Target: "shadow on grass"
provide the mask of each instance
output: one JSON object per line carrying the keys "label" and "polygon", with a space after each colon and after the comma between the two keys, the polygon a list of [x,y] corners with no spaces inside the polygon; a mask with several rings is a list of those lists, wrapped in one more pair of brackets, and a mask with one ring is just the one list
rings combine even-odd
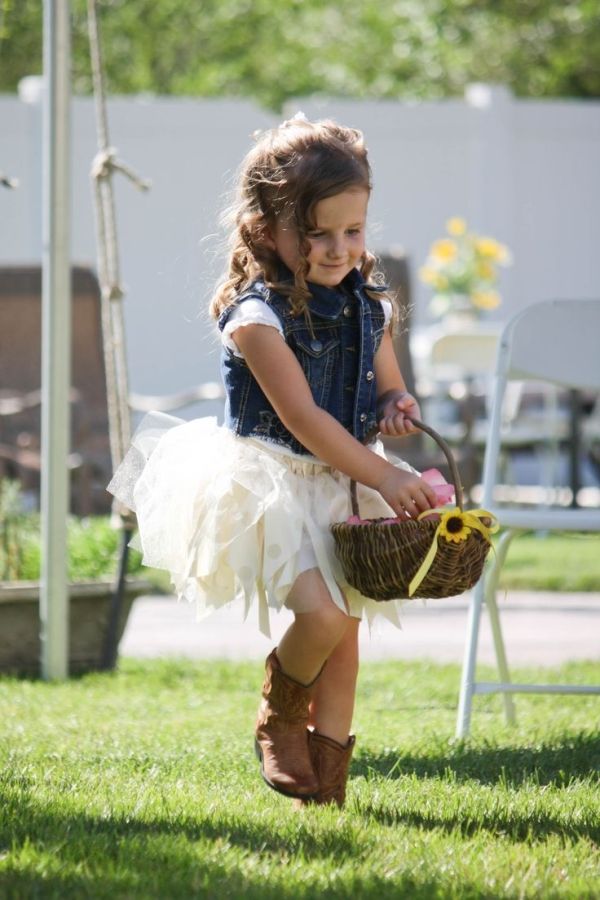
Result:
{"label": "shadow on grass", "polygon": [[308,826],[295,831],[292,842],[272,827],[242,814],[228,816],[226,812],[200,813],[194,818],[173,816],[165,817],[154,815],[146,820],[129,816],[112,816],[104,817],[72,811],[56,812],[43,808],[32,799],[25,799],[22,792],[17,804],[0,789],[0,808],[4,809],[0,822],[0,847],[33,839],[61,844],[66,834],[76,836],[78,840],[95,839],[100,843],[120,842],[137,838],[181,837],[192,844],[203,840],[225,842],[230,846],[238,847],[244,850],[262,848],[265,852],[282,853],[300,851],[305,858],[338,859],[355,855],[361,847],[349,834],[336,828],[324,833],[321,828],[318,835],[312,832]]}
{"label": "shadow on grass", "polygon": [[562,839],[577,841],[583,839],[596,843],[600,840],[600,825],[595,821],[585,821],[560,819],[549,814],[527,811],[520,813],[516,811],[504,812],[495,808],[489,812],[479,812],[472,815],[467,814],[440,816],[433,814],[395,808],[381,804],[363,803],[358,808],[359,813],[366,818],[387,826],[395,826],[402,825],[427,830],[442,830],[450,834],[459,834],[463,837],[469,837],[485,832],[498,837],[520,843],[526,841],[542,841],[553,835],[558,836]]}
{"label": "shadow on grass", "polygon": [[180,900],[215,900],[222,897],[231,900],[316,900],[338,900],[353,897],[365,900],[431,900],[438,897],[455,898],[462,900],[483,900],[490,896],[488,891],[461,882],[460,892],[449,893],[448,881],[442,882],[428,877],[418,881],[407,875],[384,878],[374,874],[365,878],[353,877],[347,882],[341,881],[325,886],[322,879],[305,877],[290,884],[274,883],[269,876],[250,873],[244,874],[242,864],[237,872],[226,871],[220,866],[204,862],[197,857],[189,860],[189,872],[184,872],[172,865],[155,878],[147,871],[149,859],[133,857],[122,872],[102,874],[97,877],[75,874],[38,875],[34,872],[18,872],[11,875],[10,880],[0,875],[0,893],[11,900],[38,897],[47,900],[64,900],[86,898],[97,900]]}
{"label": "shadow on grass", "polygon": [[[0,828],[0,844],[4,865],[0,872],[0,896],[9,898],[42,897],[47,900],[89,897],[98,900],[165,898],[238,898],[248,900],[333,898],[354,897],[376,900],[388,897],[424,900],[444,895],[445,884],[426,874],[420,880],[400,871],[388,878],[374,870],[366,874],[336,872],[344,862],[350,866],[365,856],[366,847],[344,835],[337,821],[326,833],[322,827],[313,832],[309,824],[294,830],[287,842],[275,825],[269,826],[239,816],[212,821],[199,815],[196,820],[158,817],[146,822],[135,818],[106,818],[82,813],[53,813],[38,806],[32,797],[7,807],[0,791],[0,804],[8,827]],[[293,868],[297,871],[299,862],[321,861],[326,864],[309,873],[288,875],[288,861],[294,861]],[[467,884],[461,898],[477,898],[482,894]]]}
{"label": "shadow on grass", "polygon": [[492,785],[500,782],[516,787],[530,781],[542,785],[566,786],[572,779],[595,777],[600,781],[600,732],[590,734],[570,735],[563,740],[558,739],[533,746],[499,747],[492,745],[474,747],[468,743],[457,743],[437,755],[429,749],[422,754],[388,751],[379,754],[363,750],[353,763],[351,773],[368,777],[374,772],[392,780],[411,773],[420,778],[441,778],[451,772],[458,781],[473,781]]}
{"label": "shadow on grass", "polygon": [[[423,778],[451,779],[463,785],[473,781],[486,785],[504,785],[517,789],[528,784],[566,788],[576,780],[583,779],[590,783],[590,791],[600,782],[600,733],[571,736],[565,740],[529,747],[472,747],[466,744],[458,744],[445,753],[423,755],[387,752],[383,754],[364,752],[355,760],[351,773],[369,778],[375,773],[392,780],[408,774]],[[360,814],[386,825],[405,825],[425,829],[440,829],[469,836],[482,830],[518,841],[530,839],[539,840],[554,834],[569,839],[586,838],[594,842],[600,842],[600,822],[597,816],[557,817],[542,811],[492,808],[488,811],[466,812],[445,816],[394,807],[384,803],[359,802],[357,807]]]}

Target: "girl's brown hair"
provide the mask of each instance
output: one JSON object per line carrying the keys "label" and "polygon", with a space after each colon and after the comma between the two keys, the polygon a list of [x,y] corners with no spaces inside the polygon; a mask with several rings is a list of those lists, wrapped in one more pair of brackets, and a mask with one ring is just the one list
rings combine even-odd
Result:
{"label": "girl's brown hair", "polygon": [[[296,117],[273,129],[260,134],[255,145],[244,159],[240,169],[236,200],[226,219],[232,229],[228,269],[211,302],[210,312],[216,318],[232,303],[240,292],[257,278],[263,278],[267,286],[289,297],[293,313],[298,315],[306,311],[310,295],[305,279],[310,267],[307,258],[309,247],[305,234],[314,226],[314,212],[317,203],[353,187],[359,187],[371,192],[371,171],[361,131],[341,126],[329,120],[312,123],[302,117]],[[281,216],[291,219],[298,232],[300,263],[294,275],[294,284],[278,282],[280,260],[275,251],[267,246],[267,232]],[[373,275],[375,256],[365,250],[360,270],[366,281]]]}

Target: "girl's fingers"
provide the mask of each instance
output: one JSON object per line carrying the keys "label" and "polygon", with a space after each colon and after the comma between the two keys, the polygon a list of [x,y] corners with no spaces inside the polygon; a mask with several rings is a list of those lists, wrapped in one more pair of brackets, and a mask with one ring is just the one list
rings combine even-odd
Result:
{"label": "girl's fingers", "polygon": [[403,509],[409,517],[414,518],[419,514],[435,507],[435,495],[431,498],[425,490],[419,489],[415,489],[411,494],[400,499]]}
{"label": "girl's fingers", "polygon": [[386,417],[380,421],[379,426],[381,433],[392,436],[402,436],[412,429],[411,423],[410,423],[401,415],[397,415]]}
{"label": "girl's fingers", "polygon": [[434,508],[438,506],[438,499],[436,494],[431,485],[425,484],[424,492],[426,496],[429,506],[429,508]]}
{"label": "girl's fingers", "polygon": [[434,508],[438,505],[434,489],[417,475],[396,469],[389,474],[389,482],[386,478],[379,487],[379,491],[392,509],[397,517],[401,519],[417,517],[420,513]]}
{"label": "girl's fingers", "polygon": [[379,429],[381,433],[390,436],[396,436],[396,431],[392,419],[386,417],[386,418],[381,420],[379,424]]}
{"label": "girl's fingers", "polygon": [[400,496],[400,502],[404,511],[409,517],[414,518],[421,511],[416,496],[412,494],[404,493]]}
{"label": "girl's fingers", "polygon": [[[403,418],[407,415],[419,419],[420,415],[419,409],[413,398],[409,400],[399,400],[396,405],[399,412]],[[407,430],[415,430],[415,426],[405,418],[405,422]]]}
{"label": "girl's fingers", "polygon": [[423,512],[436,506],[437,502],[435,494],[428,485],[424,484],[424,485],[419,492],[417,499],[420,511]]}

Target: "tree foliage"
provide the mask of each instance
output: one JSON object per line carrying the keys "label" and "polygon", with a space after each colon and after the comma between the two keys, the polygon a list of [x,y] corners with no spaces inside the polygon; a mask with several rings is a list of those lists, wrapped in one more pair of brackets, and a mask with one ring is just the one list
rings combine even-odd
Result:
{"label": "tree foliage", "polygon": [[[379,98],[437,98],[462,94],[465,85],[474,81],[507,84],[518,96],[600,97],[600,0],[345,0],[336,4],[325,0],[185,0],[100,0],[99,9],[109,92],[249,97],[276,111],[287,98],[314,94]],[[0,91],[15,91],[21,77],[42,71],[42,0],[0,0]],[[85,0],[71,0],[73,27],[73,70],[75,91],[87,93],[91,86]]]}

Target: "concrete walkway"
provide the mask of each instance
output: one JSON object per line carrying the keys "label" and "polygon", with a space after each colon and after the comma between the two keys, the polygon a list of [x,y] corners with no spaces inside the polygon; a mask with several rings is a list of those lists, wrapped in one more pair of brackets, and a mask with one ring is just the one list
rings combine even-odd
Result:
{"label": "concrete walkway", "polygon": [[[241,622],[239,607],[224,609],[200,622],[196,621],[194,607],[165,596],[147,596],[136,599],[120,648],[121,656],[244,659],[264,658],[292,619],[287,611],[272,617],[274,635],[269,640],[261,634],[253,621]],[[600,594],[527,593],[511,591],[500,606],[509,664],[536,664],[550,666],[569,660],[600,659]],[[361,625],[360,639],[362,659],[425,659],[437,662],[462,662],[466,632],[468,601],[467,596],[459,598],[407,603],[402,615],[403,629],[398,630],[380,618],[376,620],[370,636],[366,624]],[[495,662],[488,618],[484,610],[479,660],[486,662]]]}

